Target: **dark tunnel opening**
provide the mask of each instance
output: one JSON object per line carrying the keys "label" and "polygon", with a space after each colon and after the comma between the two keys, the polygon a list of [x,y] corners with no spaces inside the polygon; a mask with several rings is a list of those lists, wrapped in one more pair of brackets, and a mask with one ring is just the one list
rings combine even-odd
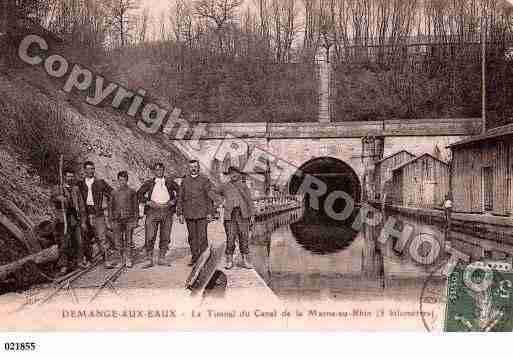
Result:
{"label": "dark tunnel opening", "polygon": [[[291,225],[291,230],[298,243],[306,249],[314,253],[325,254],[336,252],[347,248],[358,234],[351,226],[357,214],[356,204],[360,202],[361,196],[361,185],[358,176],[351,167],[342,161],[331,157],[322,157],[313,159],[307,162],[293,175],[289,184],[289,193],[294,194],[304,194],[305,208],[305,214],[301,220]],[[321,187],[325,187],[325,191]]]}

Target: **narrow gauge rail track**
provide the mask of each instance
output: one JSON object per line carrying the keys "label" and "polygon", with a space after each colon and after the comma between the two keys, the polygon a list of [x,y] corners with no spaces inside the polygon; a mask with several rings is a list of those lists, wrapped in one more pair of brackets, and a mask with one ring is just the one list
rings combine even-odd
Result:
{"label": "narrow gauge rail track", "polygon": [[[101,257],[97,257],[91,264],[89,267],[82,269],[73,271],[63,276],[55,278],[49,278],[52,282],[53,287],[50,293],[40,299],[35,300],[30,298],[18,308],[14,312],[22,311],[28,307],[41,306],[49,302],[61,292],[64,291],[69,292],[74,303],[78,303],[79,301],[74,290],[73,284],[79,281],[83,276],[97,268],[103,261]],[[104,289],[108,288],[115,292],[115,289],[113,283],[125,272],[126,268],[122,266],[118,266],[110,271],[103,281],[97,286],[95,291],[88,303],[92,303],[101,293]],[[134,238],[144,233],[144,226],[138,226],[133,234]],[[135,249],[134,257],[137,257],[143,248]]]}
{"label": "narrow gauge rail track", "polygon": [[[76,270],[65,275],[54,279],[52,285],[51,291],[41,298],[28,298],[26,302],[13,311],[14,313],[19,312],[31,307],[42,306],[48,303],[59,294],[63,291],[70,294],[74,304],[78,304],[79,300],[75,292],[76,287],[74,285],[88,273],[98,268],[103,261],[101,258],[97,258],[90,266],[84,269]],[[127,269],[123,266],[119,265],[113,269],[110,270],[104,280],[93,288],[95,289],[93,296],[90,298],[89,303],[92,303],[107,287],[115,292],[113,284]]]}

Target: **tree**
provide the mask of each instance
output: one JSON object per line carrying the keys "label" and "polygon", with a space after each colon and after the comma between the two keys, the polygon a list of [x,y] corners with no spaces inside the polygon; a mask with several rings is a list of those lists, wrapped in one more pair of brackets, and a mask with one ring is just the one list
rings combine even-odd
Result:
{"label": "tree", "polygon": [[52,0],[51,8],[46,20],[48,29],[65,39],[68,44],[76,48],[99,50],[104,47],[105,42],[110,25],[107,20],[110,13],[110,3],[98,0]]}
{"label": "tree", "polygon": [[131,13],[139,8],[139,0],[113,0],[111,4],[109,17],[111,28],[116,35],[119,39],[120,46],[125,47],[128,42],[130,33],[133,29],[135,25],[136,21],[136,17]]}
{"label": "tree", "polygon": [[171,9],[171,22],[175,39],[179,43],[183,43],[187,44],[188,48],[192,48],[195,37],[194,25],[192,11],[190,6],[187,1],[183,0],[176,0],[174,8],[175,9]]}
{"label": "tree", "polygon": [[[39,23],[44,19],[49,7],[50,0],[3,0],[0,6],[0,23],[4,28],[5,34],[6,60],[7,66],[14,66],[17,57],[16,54],[20,31],[22,26],[24,26],[23,20],[33,21],[34,22]],[[0,33],[2,29],[0,26]]]}
{"label": "tree", "polygon": [[272,0],[271,7],[271,17],[273,38],[274,42],[275,58],[277,62],[286,62],[290,61],[291,53],[293,42],[297,33],[297,26],[298,10],[296,4],[296,0]]}
{"label": "tree", "polygon": [[194,4],[194,12],[201,18],[206,19],[213,23],[214,27],[214,31],[218,39],[219,47],[222,54],[224,47],[223,42],[224,32],[229,24],[236,20],[236,11],[242,4],[244,0],[197,0]]}
{"label": "tree", "polygon": [[136,34],[137,42],[140,44],[146,42],[148,34],[148,27],[150,20],[150,15],[149,8],[144,8],[140,16],[138,17],[136,27]]}
{"label": "tree", "polygon": [[303,0],[304,10],[304,27],[303,50],[307,58],[310,57],[315,50],[316,37],[317,29],[316,12],[317,4],[317,0]]}

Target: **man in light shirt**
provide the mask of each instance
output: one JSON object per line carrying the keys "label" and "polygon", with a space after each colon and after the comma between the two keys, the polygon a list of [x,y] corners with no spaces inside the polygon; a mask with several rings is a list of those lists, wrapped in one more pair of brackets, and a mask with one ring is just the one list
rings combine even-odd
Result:
{"label": "man in light shirt", "polygon": [[[88,227],[93,229],[99,243],[100,249],[105,260],[105,265],[109,266],[111,257],[115,246],[113,241],[108,241],[106,235],[106,223],[103,204],[105,198],[109,200],[113,188],[102,179],[96,178],[95,173],[95,167],[94,163],[90,161],[85,161],[84,166],[85,178],[78,183],[82,199],[86,206]],[[91,263],[93,254],[91,238],[84,232],[84,254],[87,261]]]}
{"label": "man in light shirt", "polygon": [[143,268],[149,268],[154,266],[154,262],[153,255],[157,232],[160,228],[159,253],[158,265],[167,266],[171,265],[165,260],[165,256],[169,248],[170,239],[173,221],[179,188],[173,178],[164,176],[165,166],[159,162],[154,167],[154,178],[145,182],[137,192],[140,203],[144,203],[146,216],[145,227],[145,245],[148,262]]}
{"label": "man in light shirt", "polygon": [[449,231],[451,226],[451,217],[453,204],[452,200],[452,196],[450,194],[446,194],[444,204],[443,204],[445,216],[446,223],[446,227],[447,231]]}

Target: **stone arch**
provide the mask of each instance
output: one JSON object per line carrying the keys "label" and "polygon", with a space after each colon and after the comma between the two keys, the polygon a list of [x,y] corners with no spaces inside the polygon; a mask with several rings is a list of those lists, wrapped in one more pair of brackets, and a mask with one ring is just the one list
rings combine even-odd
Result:
{"label": "stone arch", "polygon": [[[356,217],[357,209],[356,205],[360,202],[362,194],[362,186],[361,181],[355,170],[342,160],[331,157],[318,157],[305,162],[292,177],[289,183],[289,191],[293,194],[299,193],[306,175],[313,176],[326,184],[327,192],[318,198],[319,204],[318,210],[311,207],[309,196],[305,194],[305,213],[303,218],[290,226],[292,233],[299,244],[306,249],[316,254],[328,254],[346,249],[356,237],[358,233],[350,227]],[[349,202],[342,198],[330,203],[327,207],[331,205],[334,212],[340,213],[349,207],[348,217],[342,220],[333,218],[325,210],[326,198],[337,190],[348,194],[353,203]]]}
{"label": "stone arch", "polygon": [[[310,206],[308,194],[305,195],[305,202],[306,216],[311,216],[318,217],[322,220],[327,220],[326,214],[324,210],[324,202],[329,194],[335,191],[342,191],[348,194],[352,201],[356,204],[360,203],[362,195],[362,186],[360,178],[352,167],[345,162],[339,159],[327,156],[314,158],[304,163],[294,174],[289,182],[289,193],[296,195],[301,188],[307,175],[312,176],[321,181],[325,184],[327,189],[325,194],[319,196],[319,210],[312,210],[312,206]],[[346,204],[345,201],[341,200],[334,203],[334,211],[341,211]]]}

